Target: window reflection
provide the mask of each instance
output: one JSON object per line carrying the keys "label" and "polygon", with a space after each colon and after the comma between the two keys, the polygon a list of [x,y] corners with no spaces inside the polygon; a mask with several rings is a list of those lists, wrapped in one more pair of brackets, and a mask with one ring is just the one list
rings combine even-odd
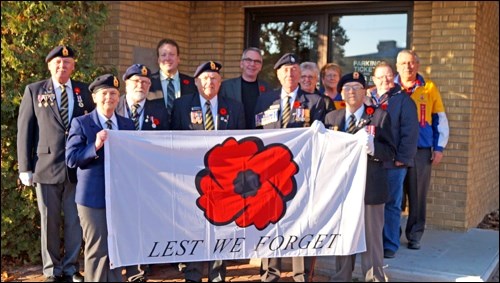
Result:
{"label": "window reflection", "polygon": [[343,73],[349,73],[355,71],[364,74],[369,85],[373,85],[371,78],[372,71],[378,62],[384,60],[390,63],[394,69],[397,53],[407,47],[407,13],[400,14],[368,15],[342,16],[336,16],[330,17],[330,35],[331,41],[329,45],[329,49],[331,55],[328,61],[338,63],[342,68]]}
{"label": "window reflection", "polygon": [[261,77],[266,79],[274,88],[279,87],[279,83],[276,77],[276,73],[273,68],[275,64],[283,54],[290,52],[296,54],[301,62],[306,61],[310,61],[317,62],[318,58],[318,21],[289,21],[287,22],[269,22],[260,24],[259,39],[259,47],[264,51],[263,58],[265,63],[261,72]]}

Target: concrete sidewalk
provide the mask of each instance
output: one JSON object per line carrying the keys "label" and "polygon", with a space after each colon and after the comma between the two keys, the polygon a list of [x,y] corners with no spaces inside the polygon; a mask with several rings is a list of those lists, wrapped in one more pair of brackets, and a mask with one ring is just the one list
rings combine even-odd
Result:
{"label": "concrete sidewalk", "polygon": [[[457,232],[437,230],[426,230],[421,242],[421,250],[411,250],[407,248],[407,242],[403,234],[401,238],[401,246],[394,259],[384,259],[386,273],[390,281],[407,282],[483,282],[487,281],[498,272],[499,256],[499,231],[478,229],[474,228],[466,232]],[[327,276],[331,275],[334,262],[334,257],[317,257],[315,273]],[[360,281],[364,281],[361,274],[360,259],[358,255],[354,275]],[[406,218],[402,217],[402,224],[406,223]]]}

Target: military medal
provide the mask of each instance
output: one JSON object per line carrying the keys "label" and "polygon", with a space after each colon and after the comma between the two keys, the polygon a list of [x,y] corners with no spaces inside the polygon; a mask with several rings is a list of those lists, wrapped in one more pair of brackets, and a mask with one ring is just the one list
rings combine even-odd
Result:
{"label": "military medal", "polygon": [[149,122],[149,115],[146,115],[146,119],[144,120],[146,123]]}
{"label": "military medal", "polygon": [[304,112],[304,121],[305,121],[304,125],[305,127],[309,127],[310,125],[310,109],[307,109],[307,108],[303,110]]}
{"label": "military medal", "polygon": [[55,95],[53,93],[50,97],[50,105],[53,106],[54,106]]}
{"label": "military medal", "polygon": [[81,108],[85,107],[84,106],[83,101],[80,94],[80,89],[79,87],[75,87],[74,90],[75,93],[77,98],[78,106]]}
{"label": "military medal", "polygon": [[154,130],[157,126],[156,127],[154,116],[151,116],[152,127]]}
{"label": "military medal", "polygon": [[192,107],[191,110],[190,116],[192,125],[193,124],[202,124],[203,122],[203,115],[202,111],[200,107]]}
{"label": "military medal", "polygon": [[42,95],[39,94],[38,96],[38,100],[39,104],[38,102],[38,107],[42,107],[42,99],[43,101]]}

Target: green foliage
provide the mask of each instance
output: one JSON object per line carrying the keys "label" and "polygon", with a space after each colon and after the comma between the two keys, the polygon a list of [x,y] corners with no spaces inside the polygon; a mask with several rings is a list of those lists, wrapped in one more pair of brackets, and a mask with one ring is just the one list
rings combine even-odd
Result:
{"label": "green foliage", "polygon": [[59,1],[55,2],[41,1],[3,1],[1,12],[2,29],[1,116],[1,216],[1,250],[2,259],[8,258],[20,261],[38,262],[40,247],[39,215],[37,207],[35,190],[31,187],[25,187],[18,182],[17,154],[16,149],[17,116],[24,89],[27,84],[51,77],[44,59],[52,48],[60,44],[70,45],[76,52],[76,71],[72,78],[89,82],[98,75],[106,72],[104,68],[96,66],[93,60],[95,37],[107,18],[106,5],[102,2],[72,1]]}

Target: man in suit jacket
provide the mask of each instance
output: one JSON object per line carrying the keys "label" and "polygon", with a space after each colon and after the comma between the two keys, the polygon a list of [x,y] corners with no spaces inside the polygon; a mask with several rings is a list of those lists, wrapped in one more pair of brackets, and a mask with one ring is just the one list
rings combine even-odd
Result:
{"label": "man in suit jacket", "polygon": [[[17,145],[18,162],[21,182],[28,187],[36,184],[37,200],[41,218],[41,250],[43,269],[43,273],[48,282],[57,280],[80,281],[84,279],[79,272],[78,257],[82,241],[82,231],[80,225],[75,202],[76,170],[67,168],[64,161],[66,141],[71,120],[93,110],[94,106],[89,93],[87,84],[70,79],[75,67],[74,52],[69,46],[58,46],[50,51],[45,60],[52,78],[29,84],[25,89],[19,111],[18,122]],[[64,213],[64,256],[60,251],[61,240],[59,234],[62,223],[61,213]]]}
{"label": "man in suit jacket", "polygon": [[[366,245],[366,251],[361,254],[362,258],[361,263],[366,282],[385,282],[386,278],[383,269],[383,245],[382,232],[384,224],[384,206],[389,194],[387,171],[384,167],[384,162],[394,160],[395,150],[391,129],[391,121],[389,115],[382,109],[364,105],[366,83],[363,75],[357,72],[344,75],[339,83],[338,87],[346,104],[346,108],[330,112],[326,115],[325,124],[328,128],[358,135],[359,143],[367,148],[368,158],[364,205],[365,212],[364,217]],[[336,256],[336,274],[332,277],[333,281],[344,282],[351,282],[356,255]],[[369,135],[365,128],[366,125],[375,127]]]}
{"label": "man in suit jacket", "polygon": [[[298,59],[295,54],[287,53],[277,61],[273,68],[277,71],[277,76],[282,86],[279,90],[260,96],[257,102],[254,127],[268,129],[307,127],[309,126],[316,120],[323,122],[326,110],[324,100],[320,95],[316,94],[307,93],[300,89],[299,84],[301,73]],[[311,280],[311,275],[313,271],[314,260],[310,257],[293,257],[292,260],[294,280],[298,282],[307,282]],[[267,282],[279,281],[281,274],[281,258],[263,258],[261,261],[261,280]]]}
{"label": "man in suit jacket", "polygon": [[[173,101],[183,95],[197,93],[197,89],[194,82],[194,79],[190,76],[179,72],[178,67],[180,60],[180,51],[179,46],[176,41],[167,38],[160,41],[157,46],[157,52],[159,71],[151,75],[151,88],[147,98],[149,100],[162,99],[170,117],[171,113],[172,113]],[[169,88],[172,90],[169,98]]]}
{"label": "man in suit jacket", "polygon": [[[169,121],[163,100],[146,100],[151,84],[151,71],[145,65],[139,64],[133,64],[128,68],[122,77],[126,85],[126,94],[121,96],[118,105],[116,109],[116,113],[121,116],[132,119],[134,122],[136,130],[169,130]],[[149,269],[149,265],[135,265],[126,267],[126,277],[128,282],[144,282]]]}
{"label": "man in suit jacket", "polygon": [[89,88],[97,108],[89,114],[73,119],[67,143],[66,162],[70,168],[77,168],[77,174],[78,180],[76,198],[78,213],[83,231],[83,237],[85,241],[84,255],[85,269],[85,282],[122,282],[121,268],[110,269],[107,241],[108,232],[106,220],[105,197],[104,150],[103,146],[108,136],[108,130],[135,130],[133,120],[114,114],[120,96],[118,78],[110,74],[106,74],[96,78]]}
{"label": "man in suit jacket", "polygon": [[162,100],[146,100],[151,84],[151,71],[145,65],[139,64],[134,64],[128,68],[123,76],[126,86],[126,95],[120,97],[120,100],[116,110],[118,115],[132,119],[137,126],[137,130],[170,130],[169,119]]}
{"label": "man in suit jacket", "polygon": [[261,50],[255,47],[249,47],[243,51],[240,63],[240,67],[242,72],[241,76],[236,78],[225,80],[222,83],[219,95],[229,97],[238,101],[244,104],[246,129],[253,129],[255,107],[258,97],[265,92],[270,91],[270,87],[267,82],[258,79],[258,75],[262,69],[263,61]]}
{"label": "man in suit jacket", "polygon": [[[176,100],[173,109],[173,119],[172,130],[217,130],[244,129],[245,125],[243,105],[239,102],[227,97],[222,97],[218,94],[220,89],[222,78],[219,73],[222,65],[213,61],[209,61],[200,65],[197,69],[194,75],[199,94],[183,96]],[[225,281],[226,271],[226,265],[224,261],[221,260],[209,261],[208,282],[221,282]],[[204,262],[188,262],[184,270],[186,282],[201,282],[203,274],[203,268]]]}

